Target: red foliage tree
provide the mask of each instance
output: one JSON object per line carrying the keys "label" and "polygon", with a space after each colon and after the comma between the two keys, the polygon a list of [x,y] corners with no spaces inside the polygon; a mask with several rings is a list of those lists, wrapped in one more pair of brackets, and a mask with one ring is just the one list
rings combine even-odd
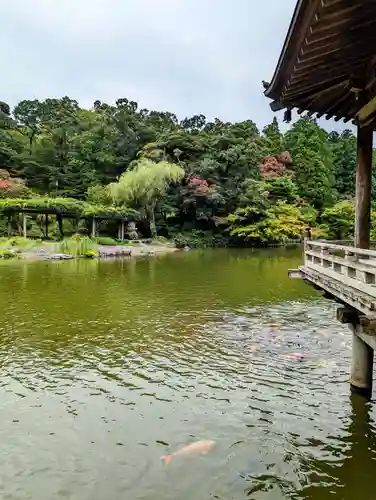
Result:
{"label": "red foliage tree", "polygon": [[27,194],[28,190],[23,179],[19,178],[12,177],[8,171],[4,169],[0,169],[0,198],[15,197],[21,197]]}
{"label": "red foliage tree", "polygon": [[290,153],[286,151],[276,156],[269,156],[265,157],[260,167],[260,173],[262,178],[268,180],[272,180],[287,174],[291,174],[291,171],[286,167],[292,164],[292,159]]}

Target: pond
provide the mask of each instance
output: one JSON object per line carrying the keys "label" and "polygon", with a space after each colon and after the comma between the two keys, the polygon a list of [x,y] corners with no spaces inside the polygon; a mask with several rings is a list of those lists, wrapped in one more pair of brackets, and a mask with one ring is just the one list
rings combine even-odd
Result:
{"label": "pond", "polygon": [[[1,367],[0,494],[2,499],[149,500],[257,499],[262,500],[301,499],[311,500],[373,498],[370,488],[376,468],[376,406],[350,394],[349,379],[351,336],[347,329],[334,319],[335,307],[302,281],[287,279],[287,269],[297,267],[301,261],[301,249],[287,250],[272,249],[259,251],[237,250],[194,251],[141,260],[46,262],[4,262],[0,267],[0,303],[2,315],[0,342]],[[209,454],[174,458],[168,466],[159,458],[197,440],[214,440],[216,444]]]}

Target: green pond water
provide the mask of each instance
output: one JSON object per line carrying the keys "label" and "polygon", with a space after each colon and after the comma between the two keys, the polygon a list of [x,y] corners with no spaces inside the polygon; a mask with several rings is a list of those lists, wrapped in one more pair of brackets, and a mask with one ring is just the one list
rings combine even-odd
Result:
{"label": "green pond water", "polygon": [[[0,499],[146,500],[331,499],[375,499],[373,484],[376,470],[376,405],[350,394],[348,381],[351,351],[349,331],[334,320],[335,307],[302,281],[287,279],[287,269],[297,267],[301,261],[301,250],[195,251],[133,261],[5,262],[0,265],[0,388]],[[217,444],[208,455],[175,458],[168,466],[159,457],[200,439],[213,439]],[[305,355],[298,360],[294,353]]]}

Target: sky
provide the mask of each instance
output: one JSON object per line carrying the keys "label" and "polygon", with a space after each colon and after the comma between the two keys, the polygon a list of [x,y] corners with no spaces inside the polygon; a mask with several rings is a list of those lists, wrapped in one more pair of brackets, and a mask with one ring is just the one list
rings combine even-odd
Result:
{"label": "sky", "polygon": [[1,31],[0,40],[2,66],[0,99],[12,105],[23,99],[69,96],[76,99],[83,107],[91,107],[95,100],[111,103],[122,96],[139,102],[139,107],[174,112],[180,118],[201,113],[211,119],[215,117],[228,121],[253,119],[260,128],[270,122],[274,116],[269,107],[269,101],[263,95],[262,80],[271,81],[297,0],[270,0],[266,1],[246,0],[0,0]]}

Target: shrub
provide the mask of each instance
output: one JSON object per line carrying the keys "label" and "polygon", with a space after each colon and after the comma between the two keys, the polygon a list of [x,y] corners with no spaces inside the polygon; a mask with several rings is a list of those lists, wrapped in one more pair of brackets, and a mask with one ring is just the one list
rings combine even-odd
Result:
{"label": "shrub", "polygon": [[188,238],[187,236],[180,233],[174,237],[174,241],[176,248],[183,248],[188,245]]}
{"label": "shrub", "polygon": [[59,252],[72,255],[76,257],[86,257],[90,256],[92,258],[98,254],[97,244],[92,240],[89,237],[77,235],[75,235],[71,238],[68,238],[63,240],[59,245]]}
{"label": "shrub", "polygon": [[97,257],[98,253],[94,250],[89,250],[82,256],[86,258],[90,258],[92,259],[96,257]]}
{"label": "shrub", "polygon": [[0,250],[0,258],[5,259],[9,259],[13,258],[17,256],[16,252],[6,249],[2,249],[4,250]]}
{"label": "shrub", "polygon": [[161,246],[167,246],[171,245],[170,241],[166,238],[162,236],[158,236],[152,240],[152,244],[154,245]]}
{"label": "shrub", "polygon": [[102,245],[112,246],[118,244],[117,241],[110,237],[99,237],[95,240],[97,244]]}
{"label": "shrub", "polygon": [[179,233],[174,237],[174,241],[176,248],[183,248],[187,246],[194,248],[202,248],[225,247],[228,245],[228,237],[225,236],[219,233],[214,233],[210,231],[204,231],[195,229],[188,233]]}
{"label": "shrub", "polygon": [[40,243],[35,240],[29,240],[25,238],[21,237],[13,237],[9,238],[3,237],[5,238],[0,238],[0,250],[12,250],[13,252],[17,249],[19,251],[26,250],[35,246]]}

